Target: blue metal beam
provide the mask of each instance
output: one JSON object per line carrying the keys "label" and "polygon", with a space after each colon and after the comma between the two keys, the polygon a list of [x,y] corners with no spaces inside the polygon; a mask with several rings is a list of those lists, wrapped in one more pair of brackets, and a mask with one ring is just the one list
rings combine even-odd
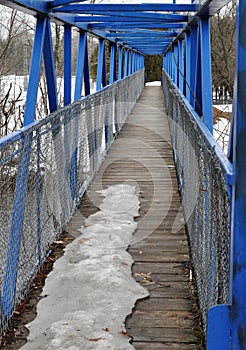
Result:
{"label": "blue metal beam", "polygon": [[110,76],[109,83],[112,84],[116,79],[116,46],[115,44],[111,44],[110,47]]}
{"label": "blue metal beam", "polygon": [[236,69],[234,96],[234,129],[233,146],[233,163],[236,181],[232,189],[232,211],[231,228],[233,243],[232,242],[233,253],[233,269],[232,292],[232,309],[230,314],[231,320],[231,329],[232,349],[242,350],[246,348],[246,287],[246,220],[246,188],[245,184],[246,172],[245,149],[246,149],[246,60],[246,38],[245,33],[246,29],[245,25],[246,11],[246,5],[245,1],[238,1],[237,6],[236,45],[237,44],[235,59]]}
{"label": "blue metal beam", "polygon": [[97,91],[101,89],[102,87],[106,86],[106,72],[105,63],[106,65],[105,56],[105,42],[102,38],[99,43],[98,61],[97,72],[97,82],[96,89]]}
{"label": "blue metal beam", "polygon": [[146,22],[147,23],[137,23],[139,22],[133,23],[124,23],[124,25],[121,25],[117,22],[108,22],[104,23],[96,23],[88,24],[88,29],[100,29],[109,30],[130,29],[135,29],[135,30],[143,28],[144,29],[164,29],[162,30],[175,28],[183,28],[186,24],[185,22],[175,23],[166,23],[168,22],[160,23],[154,23],[154,24]]}
{"label": "blue metal beam", "polygon": [[39,83],[41,66],[45,34],[46,30],[47,18],[43,19],[38,17],[37,20],[36,29],[34,39],[30,71],[29,76],[29,80],[27,92],[26,103],[24,114],[24,120],[23,124],[25,126],[31,123],[35,120],[36,101],[37,99],[38,85]]}
{"label": "blue metal beam", "polygon": [[51,29],[50,22],[51,21],[47,20],[44,44],[43,52],[44,56],[44,61],[46,76],[47,91],[48,93],[49,105],[50,113],[51,113],[58,109],[58,98],[57,89],[56,74],[54,58],[52,39]]}
{"label": "blue metal beam", "polygon": [[208,129],[212,133],[213,131],[213,122],[212,99],[212,82],[211,63],[211,59],[210,36],[210,32],[209,17],[202,17],[199,22],[200,28],[201,55],[201,74],[202,96],[202,110],[203,120]]}
{"label": "blue metal beam", "polygon": [[104,12],[113,11],[124,12],[128,11],[134,12],[145,11],[158,12],[162,11],[171,12],[175,11],[180,12],[196,12],[198,7],[194,4],[135,4],[78,4],[68,4],[72,2],[72,1],[67,2],[63,7],[60,0],[49,1],[49,8],[54,9],[56,6],[56,10],[66,11],[70,11],[84,13],[95,13],[96,11],[100,11]]}
{"label": "blue metal beam", "polygon": [[86,41],[87,36],[86,32],[80,32],[78,47],[78,52],[76,68],[76,79],[75,84],[74,99],[75,101],[81,99],[82,89],[82,81],[84,74],[85,53]]}
{"label": "blue metal beam", "polygon": [[[127,22],[146,22],[146,17],[138,16],[139,17],[115,16],[92,16],[88,15],[88,16],[77,15],[76,17],[75,15],[75,21],[78,22],[86,22],[90,23],[95,22],[120,22],[118,23]],[[154,22],[160,23],[169,22],[187,22],[188,20],[188,16],[184,15],[168,14],[164,14],[160,17],[155,17],[150,15],[149,17],[149,21]],[[57,14],[60,11],[56,11]]]}
{"label": "blue metal beam", "polygon": [[122,77],[123,69],[123,47],[121,46],[119,46],[118,53],[118,80],[121,80],[123,76]]}
{"label": "blue metal beam", "polygon": [[106,37],[109,38],[116,38],[120,39],[127,38],[142,39],[147,38],[147,39],[151,38],[158,39],[168,38],[172,38],[177,36],[177,33],[172,31],[173,32],[164,32],[156,31],[149,31],[149,34],[148,32],[142,33],[138,31],[134,31],[136,32],[131,32],[111,33],[106,33]]}
{"label": "blue metal beam", "polygon": [[72,29],[70,25],[65,25],[64,28],[64,106],[70,104],[71,102],[71,91],[72,71]]}

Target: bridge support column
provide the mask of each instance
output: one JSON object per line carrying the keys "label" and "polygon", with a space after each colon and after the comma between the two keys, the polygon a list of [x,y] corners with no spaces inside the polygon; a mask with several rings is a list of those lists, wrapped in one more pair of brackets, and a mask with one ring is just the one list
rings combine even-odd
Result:
{"label": "bridge support column", "polygon": [[128,75],[128,55],[129,57],[128,49],[125,49],[124,58],[124,77],[127,77]]}
{"label": "bridge support column", "polygon": [[81,32],[80,35],[79,39],[78,52],[76,70],[76,79],[75,84],[74,99],[75,101],[80,99],[81,98],[82,90],[82,80],[84,77],[85,87],[85,95],[87,95],[90,93],[89,74],[88,60],[87,39],[87,33],[85,32]]}
{"label": "bridge support column", "polygon": [[184,65],[183,48],[183,41],[181,38],[178,42],[178,57],[179,67],[178,76],[179,74],[178,81],[178,86],[182,93],[184,94]]}
{"label": "bridge support column", "polygon": [[102,39],[100,39],[99,46],[98,58],[97,77],[97,81],[96,88],[97,92],[99,90],[107,85],[106,78],[106,66],[105,47],[105,41]]}
{"label": "bridge support column", "polygon": [[64,29],[64,106],[70,104],[71,102],[71,90],[72,70],[72,33],[71,26],[65,24]]}
{"label": "bridge support column", "polygon": [[116,44],[111,44],[110,47],[110,78],[109,83],[112,84],[116,79]]}
{"label": "bridge support column", "polygon": [[122,70],[123,66],[122,68],[123,62],[123,50],[122,46],[119,46],[118,53],[118,80],[121,80],[122,78]]}
{"label": "bridge support column", "polygon": [[211,62],[211,58],[210,35],[210,21],[209,17],[202,17],[200,20],[199,25],[201,48],[201,81],[202,87],[201,85],[202,95],[202,109],[203,121],[211,133],[213,132],[213,123],[212,100],[212,83]]}

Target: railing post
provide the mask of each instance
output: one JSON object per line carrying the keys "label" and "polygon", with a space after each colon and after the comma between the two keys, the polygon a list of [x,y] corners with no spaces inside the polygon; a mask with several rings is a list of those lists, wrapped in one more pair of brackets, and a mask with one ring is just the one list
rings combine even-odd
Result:
{"label": "railing post", "polygon": [[128,73],[128,54],[129,56],[128,52],[128,49],[125,49],[124,58],[124,78],[127,77]]}
{"label": "railing post", "polygon": [[236,63],[235,61],[236,70],[234,96],[234,133],[232,149],[233,149],[233,162],[235,173],[235,183],[232,188],[232,222],[231,227],[233,239],[233,270],[232,293],[232,308],[231,315],[232,337],[232,349],[236,349],[241,350],[246,349],[246,252],[246,187],[245,183],[246,175],[246,163],[245,159],[246,139],[246,48],[245,22],[246,14],[246,5],[245,1],[238,1],[237,6],[236,41],[237,45],[236,50]]}
{"label": "railing post", "polygon": [[86,36],[87,36],[86,32],[80,32],[78,47],[78,52],[76,68],[76,77],[74,95],[74,99],[75,101],[80,99],[81,98],[82,88],[82,81],[84,73],[85,52],[86,40]]}
{"label": "railing post", "polygon": [[65,24],[64,29],[64,106],[70,104],[71,102],[71,89],[72,69],[72,33],[71,26]]}
{"label": "railing post", "polygon": [[115,44],[111,44],[110,47],[110,78],[109,83],[112,84],[116,79],[116,46]]}
{"label": "railing post", "polygon": [[121,80],[122,78],[122,72],[123,56],[123,50],[122,46],[119,46],[118,55],[118,80]]}
{"label": "railing post", "polygon": [[201,81],[202,87],[201,85],[202,95],[202,109],[203,121],[211,133],[213,132],[213,123],[212,100],[212,83],[211,62],[211,58],[210,35],[210,21],[209,17],[201,17],[199,22],[200,30],[201,56]]}
{"label": "railing post", "polygon": [[184,77],[183,79],[184,73],[184,64],[183,47],[183,41],[181,38],[178,42],[178,63],[179,61],[178,68],[179,66],[178,75],[178,86],[182,93],[184,93]]}
{"label": "railing post", "polygon": [[100,39],[99,46],[98,60],[97,75],[97,82],[96,89],[97,91],[101,89],[101,87],[105,87],[106,85],[106,68],[105,49],[105,41],[102,39]]}
{"label": "railing post", "polygon": [[191,100],[191,90],[190,92],[191,86],[191,55],[190,57],[191,51],[191,35],[189,31],[187,31],[185,35],[185,76],[186,80],[185,85],[185,95],[188,101],[190,102]]}
{"label": "railing post", "polygon": [[178,58],[178,46],[176,42],[173,47],[173,80],[176,85],[178,85],[178,63],[179,65]]}
{"label": "railing post", "polygon": [[129,54],[128,67],[128,75],[131,75],[132,71],[132,50],[129,50]]}
{"label": "railing post", "polygon": [[35,33],[33,49],[31,63],[29,78],[28,88],[27,92],[26,103],[24,114],[24,127],[34,121],[35,115],[36,102],[37,98],[38,86],[40,75],[41,64],[43,51],[44,41],[46,29],[47,18],[43,19],[44,18],[37,18],[36,30]]}
{"label": "railing post", "polygon": [[190,55],[190,89],[191,87],[192,94],[190,94],[190,103],[195,109],[195,100],[194,95],[195,97],[195,86],[196,76],[197,56],[198,46],[197,42],[198,36],[198,28],[195,24],[194,26],[191,26],[191,36]]}

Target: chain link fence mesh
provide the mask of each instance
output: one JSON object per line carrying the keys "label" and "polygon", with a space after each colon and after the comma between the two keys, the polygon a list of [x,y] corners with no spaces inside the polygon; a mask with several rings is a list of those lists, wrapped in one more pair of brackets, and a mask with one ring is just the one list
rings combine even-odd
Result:
{"label": "chain link fence mesh", "polygon": [[134,74],[58,111],[26,128],[22,129],[6,138],[0,140],[0,186],[1,195],[0,212],[0,289],[1,321],[0,328],[1,332],[6,328],[15,308],[26,295],[30,283],[42,262],[46,259],[50,244],[59,235],[71,216],[113,141],[130,113],[144,86],[144,70]]}
{"label": "chain link fence mesh", "polygon": [[190,247],[198,294],[198,298],[202,317],[204,330],[206,335],[206,330],[207,314],[210,307],[217,304],[228,303],[229,285],[229,222],[230,206],[228,189],[225,180],[225,172],[221,163],[214,149],[210,144],[198,125],[195,119],[169,77],[163,71],[163,86],[165,103],[169,119],[170,130],[173,145],[175,162],[179,183]]}

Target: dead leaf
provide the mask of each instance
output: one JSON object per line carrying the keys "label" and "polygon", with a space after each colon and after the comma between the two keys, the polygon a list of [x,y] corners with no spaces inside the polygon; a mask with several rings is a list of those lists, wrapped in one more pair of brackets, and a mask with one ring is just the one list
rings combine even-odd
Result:
{"label": "dead leaf", "polygon": [[123,330],[117,333],[124,335],[122,336],[130,337],[127,333],[127,332]]}
{"label": "dead leaf", "polygon": [[81,243],[83,243],[90,239],[91,238],[82,238],[78,241]]}
{"label": "dead leaf", "polygon": [[108,332],[109,332],[109,328],[105,327],[107,328],[103,328],[103,331]]}
{"label": "dead leaf", "polygon": [[89,341],[92,341],[96,342],[100,340],[104,340],[105,338],[100,337],[98,338],[90,338]]}

